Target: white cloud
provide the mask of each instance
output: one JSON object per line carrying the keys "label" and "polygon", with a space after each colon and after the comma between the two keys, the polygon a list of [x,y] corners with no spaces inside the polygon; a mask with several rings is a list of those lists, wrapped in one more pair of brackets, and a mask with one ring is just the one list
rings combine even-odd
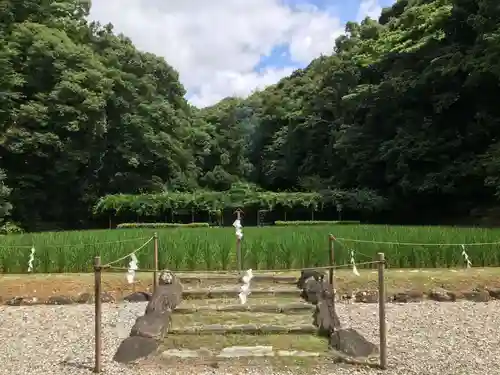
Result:
{"label": "white cloud", "polygon": [[258,73],[253,71],[262,56],[271,53],[273,47],[279,44],[289,44],[291,57],[297,63],[306,64],[319,55],[331,53],[335,38],[343,32],[343,26],[339,19],[312,6],[303,7],[293,10],[278,0],[182,0],[176,1],[154,0],[93,0],[90,18],[105,23],[112,22],[117,32],[121,32],[131,38],[138,48],[163,56],[180,74],[181,81],[190,93],[196,93],[190,98],[193,104],[203,106],[212,104],[225,97],[234,95],[245,96],[254,90],[276,82],[293,71],[291,67],[271,68]]}
{"label": "white cloud", "polygon": [[362,0],[362,1],[359,8],[357,16],[357,21],[360,22],[366,18],[367,17],[369,17],[375,20],[377,20],[381,13],[382,9],[382,7],[377,0]]}

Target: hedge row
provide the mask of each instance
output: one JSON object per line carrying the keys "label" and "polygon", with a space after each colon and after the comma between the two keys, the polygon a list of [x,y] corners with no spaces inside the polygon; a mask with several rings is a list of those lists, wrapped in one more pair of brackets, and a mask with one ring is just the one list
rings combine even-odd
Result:
{"label": "hedge row", "polygon": [[186,224],[178,223],[122,223],[117,225],[117,229],[123,229],[144,228],[159,228],[157,229],[166,228],[192,228],[209,227],[211,224],[204,222],[200,222],[196,223],[190,223]]}
{"label": "hedge row", "polygon": [[317,226],[326,225],[355,225],[360,224],[360,221],[349,221],[345,220],[347,221],[275,221],[275,225],[278,226],[304,226],[319,225]]}
{"label": "hedge row", "polygon": [[[210,227],[210,224],[205,222],[183,224],[179,223],[122,223],[117,225],[118,229],[145,228],[193,228]],[[319,226],[324,225],[353,225],[360,224],[360,221],[276,221],[275,224],[277,226],[308,226],[315,225]]]}

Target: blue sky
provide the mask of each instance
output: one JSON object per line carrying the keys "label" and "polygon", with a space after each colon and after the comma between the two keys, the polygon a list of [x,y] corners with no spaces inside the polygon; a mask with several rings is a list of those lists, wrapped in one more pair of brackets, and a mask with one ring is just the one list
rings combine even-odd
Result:
{"label": "blue sky", "polygon": [[[283,0],[284,4],[295,9],[299,9],[305,6],[314,6],[320,11],[328,13],[336,17],[340,18],[341,23],[344,24],[349,21],[357,21],[362,0]],[[254,68],[255,72],[261,72],[267,68],[275,68],[290,67],[301,68],[308,65],[307,63],[293,61],[287,44],[279,44],[273,48],[271,53],[267,55],[262,55],[259,62]],[[390,6],[396,1],[392,0],[378,0],[376,4],[382,8]]]}
{"label": "blue sky", "polygon": [[368,15],[376,19],[380,14],[381,8],[391,5],[395,0],[195,0],[170,1],[160,0],[127,0],[127,6],[123,6],[124,0],[92,0],[90,18],[105,24],[111,21],[116,32],[126,34],[139,49],[164,57],[167,63],[178,71],[181,82],[187,90],[186,98],[193,104],[199,107],[209,106],[228,96],[244,97],[277,82],[297,69],[306,66],[319,55],[332,53],[335,38],[342,34],[346,21],[358,21]]}

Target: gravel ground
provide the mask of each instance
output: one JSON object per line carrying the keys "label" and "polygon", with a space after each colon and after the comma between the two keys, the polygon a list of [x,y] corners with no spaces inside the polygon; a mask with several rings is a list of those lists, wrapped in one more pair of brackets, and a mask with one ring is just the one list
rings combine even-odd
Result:
{"label": "gravel ground", "polygon": [[[459,302],[455,303],[440,303],[426,302],[415,304],[387,305],[390,369],[384,371],[341,365],[335,371],[335,375],[362,374],[412,375],[475,375],[500,375],[500,301],[486,303]],[[91,373],[93,364],[93,305],[88,305],[68,306],[0,307],[0,374],[19,375],[30,374],[75,375]],[[182,370],[139,367],[129,368],[113,363],[111,357],[122,339],[128,332],[135,318],[143,313],[146,304],[137,303],[124,305],[104,305],[103,324],[104,374],[178,374],[187,372]],[[378,342],[378,324],[377,305],[339,304],[338,309],[342,322],[359,330],[374,342]],[[208,369],[197,374],[225,375],[230,373],[226,370]],[[264,369],[253,368],[243,373],[252,374],[278,374]]]}

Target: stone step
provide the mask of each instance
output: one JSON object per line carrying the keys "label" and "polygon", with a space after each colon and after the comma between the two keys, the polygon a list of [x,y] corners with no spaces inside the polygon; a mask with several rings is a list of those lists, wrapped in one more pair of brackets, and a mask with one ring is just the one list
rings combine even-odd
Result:
{"label": "stone step", "polygon": [[319,330],[312,324],[305,325],[283,326],[266,324],[268,325],[256,325],[252,324],[236,325],[229,325],[213,324],[211,325],[207,325],[179,328],[170,328],[168,332],[169,335],[189,335],[212,334],[315,334]]}
{"label": "stone step", "polygon": [[185,358],[198,358],[202,357],[205,358],[209,357],[222,358],[260,357],[318,357],[322,354],[315,352],[311,352],[292,350],[274,350],[272,346],[233,346],[231,347],[226,347],[219,351],[211,350],[205,348],[196,350],[190,349],[170,349],[163,352],[162,356],[166,357]]}
{"label": "stone step", "polygon": [[198,306],[182,306],[178,307],[174,310],[174,314],[191,314],[199,312],[251,312],[262,313],[285,314],[289,314],[307,312],[312,313],[315,309],[314,305],[299,302],[298,303],[284,304],[240,305],[242,304],[232,305]]}
{"label": "stone step", "polygon": [[[229,289],[214,288],[214,289],[209,288],[205,289],[188,289],[183,291],[183,299],[202,299],[225,298],[238,298],[238,295],[240,292],[239,288]],[[271,296],[278,297],[293,296],[300,297],[300,290],[293,288],[287,288],[289,289],[281,288],[277,289],[269,288],[267,289],[251,289],[251,294],[249,295],[254,297]]]}
{"label": "stone step", "polygon": [[[209,282],[210,284],[215,282],[223,284],[225,283],[230,284],[235,284],[239,283],[240,275],[236,274],[232,275],[228,274],[208,274],[203,276],[193,275],[185,275],[179,274],[180,279],[183,284],[192,284],[197,283],[201,284]],[[260,283],[291,284],[296,284],[298,279],[294,276],[265,275],[255,275],[252,280],[253,283]]]}

